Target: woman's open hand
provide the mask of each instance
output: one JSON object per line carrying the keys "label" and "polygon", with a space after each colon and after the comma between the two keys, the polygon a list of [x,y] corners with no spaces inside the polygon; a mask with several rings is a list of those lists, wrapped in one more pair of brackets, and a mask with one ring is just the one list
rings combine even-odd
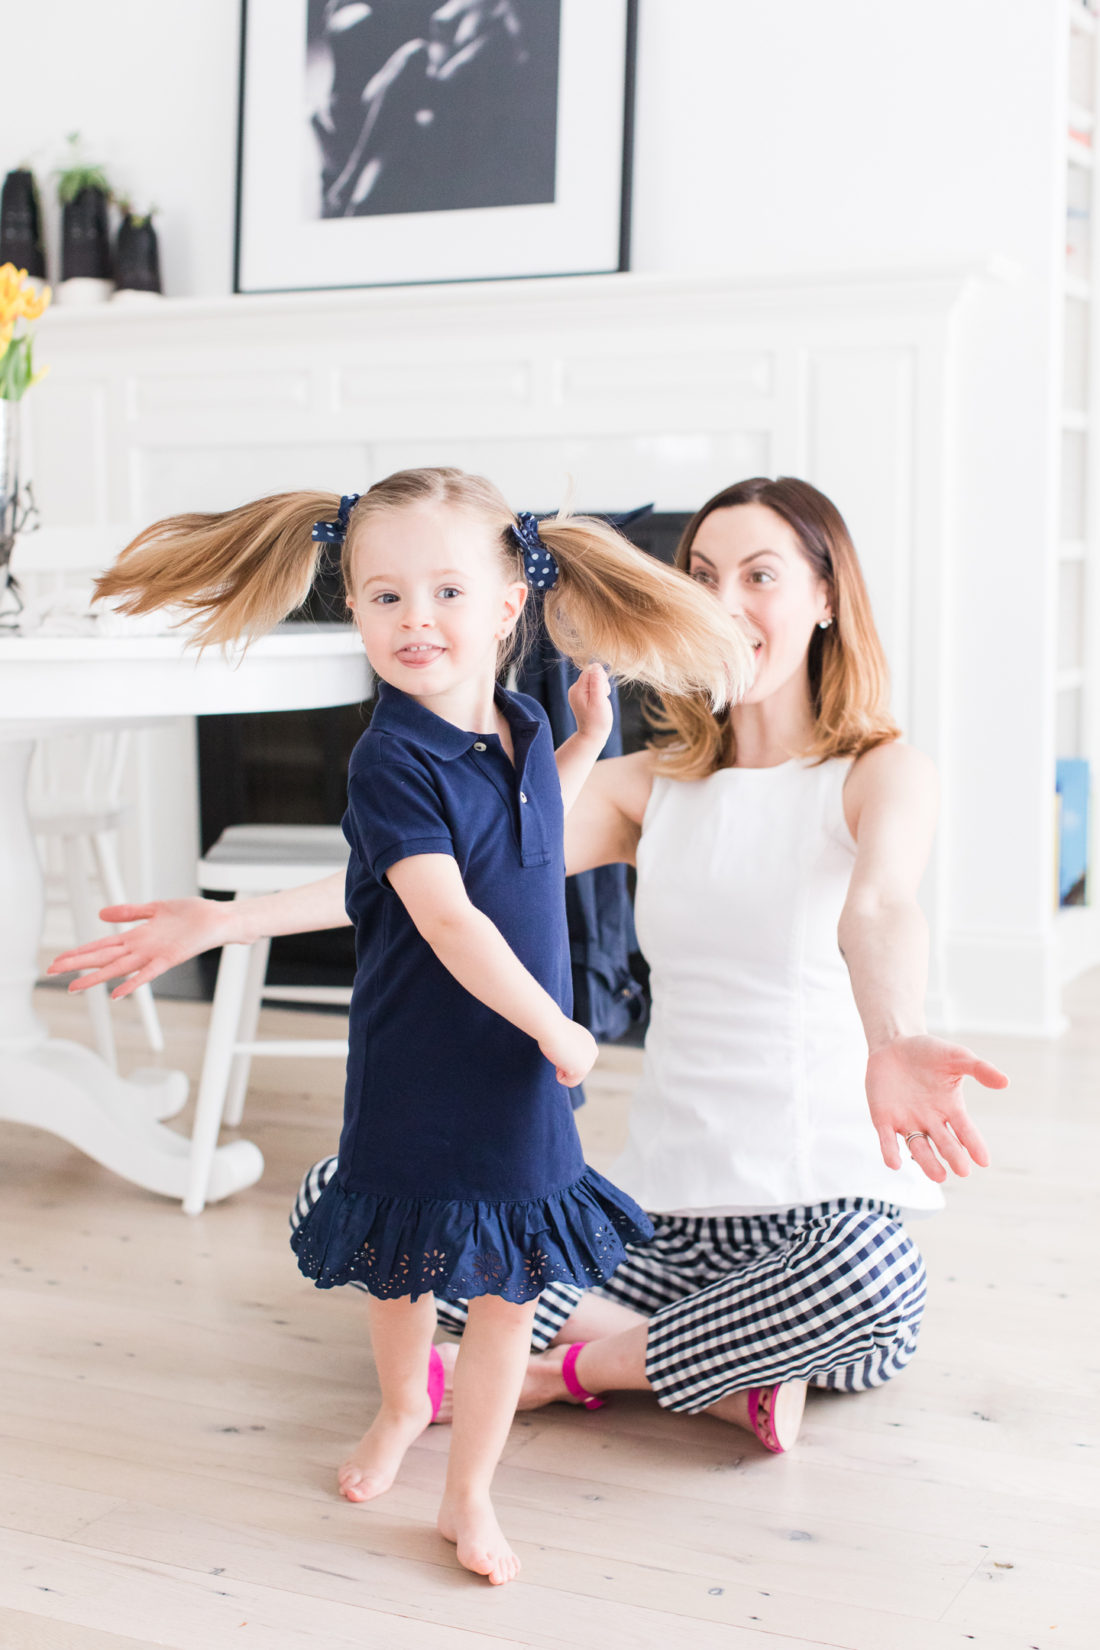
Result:
{"label": "woman's open hand", "polygon": [[898,1136],[919,1133],[909,1144],[912,1157],[930,1180],[944,1182],[948,1168],[962,1178],[969,1174],[971,1161],[985,1168],[990,1158],[981,1134],[969,1118],[962,1092],[963,1078],[972,1077],[986,1088],[1001,1089],[1008,1085],[1008,1076],[964,1047],[927,1035],[897,1037],[869,1054],[866,1077],[867,1097],[885,1163],[894,1170],[902,1166]]}
{"label": "woman's open hand", "polygon": [[49,976],[87,969],[68,985],[69,992],[79,992],[120,978],[123,982],[110,995],[119,1000],[183,961],[238,937],[232,930],[239,913],[234,902],[189,898],[105,907],[98,915],[108,923],[134,923],[138,925],[121,933],[103,936],[57,956],[47,970]]}

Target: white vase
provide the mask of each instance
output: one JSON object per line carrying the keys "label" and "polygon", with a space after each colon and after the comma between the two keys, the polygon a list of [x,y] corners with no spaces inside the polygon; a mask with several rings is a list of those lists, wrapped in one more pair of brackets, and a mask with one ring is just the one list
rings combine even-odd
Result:
{"label": "white vase", "polygon": [[33,511],[28,489],[20,488],[20,402],[0,398],[0,630],[17,628],[23,605],[21,591],[11,572],[11,558],[17,534],[26,524]]}
{"label": "white vase", "polygon": [[103,303],[110,299],[115,289],[112,281],[106,279],[76,276],[68,278],[58,283],[53,297],[58,304],[73,307],[86,307]]}

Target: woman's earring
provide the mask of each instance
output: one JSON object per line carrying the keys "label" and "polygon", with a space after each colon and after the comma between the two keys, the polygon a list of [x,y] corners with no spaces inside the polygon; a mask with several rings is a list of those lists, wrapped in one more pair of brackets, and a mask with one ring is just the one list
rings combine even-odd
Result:
{"label": "woman's earring", "polygon": [[824,630],[828,629],[832,623],[831,617],[818,621],[817,628]]}

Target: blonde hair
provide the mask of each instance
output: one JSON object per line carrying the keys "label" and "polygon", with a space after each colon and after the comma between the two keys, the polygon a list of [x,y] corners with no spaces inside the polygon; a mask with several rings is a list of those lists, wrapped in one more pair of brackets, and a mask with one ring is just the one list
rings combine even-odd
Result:
{"label": "blonde hair", "polygon": [[[559,580],[543,601],[543,616],[553,644],[580,666],[597,659],[621,680],[646,685],[665,696],[693,695],[716,710],[740,694],[751,679],[751,651],[739,629],[704,590],[634,547],[609,525],[597,519],[559,514],[539,522],[540,537],[559,565]],[[310,540],[314,521],[335,517],[340,498],[330,493],[299,492],[271,496],[220,514],[184,514],[157,522],[138,535],[96,584],[96,597],[112,598],[124,613],[141,614],[172,605],[197,618],[196,638],[200,647],[261,635],[303,603],[311,587],[321,546]],[[345,589],[350,592],[355,549],[375,516],[419,505],[440,505],[462,511],[485,523],[499,550],[505,575],[523,583],[523,552],[514,534],[517,518],[493,483],[450,467],[400,471],[372,486],[351,509],[341,558]]]}
{"label": "blonde hair", "polygon": [[[889,673],[858,557],[842,515],[827,497],[808,483],[792,477],[749,479],[722,490],[703,505],[686,525],[676,552],[676,567],[688,572],[692,545],[702,522],[714,511],[756,503],[771,509],[792,528],[810,568],[827,584],[832,621],[827,629],[814,629],[806,658],[814,725],[812,737],[800,756],[818,761],[855,755],[901,736],[889,710]],[[727,707],[715,709],[699,694],[677,699],[664,694],[652,720],[658,735],[653,744],[662,757],[662,771],[681,779],[700,779],[736,761],[736,743]]]}

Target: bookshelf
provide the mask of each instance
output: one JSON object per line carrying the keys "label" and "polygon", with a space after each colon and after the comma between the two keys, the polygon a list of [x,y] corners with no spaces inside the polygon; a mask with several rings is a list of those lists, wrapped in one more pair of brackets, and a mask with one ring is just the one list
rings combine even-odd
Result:
{"label": "bookshelf", "polygon": [[1097,115],[1100,104],[1100,0],[1063,0],[1065,22],[1064,103],[1064,158],[1060,168],[1065,212],[1065,249],[1061,263],[1060,494],[1056,565],[1057,656],[1054,683],[1055,757],[1087,760],[1091,771],[1087,904],[1062,906],[1057,914],[1060,971],[1064,980],[1100,961],[1100,833],[1097,816],[1097,780],[1100,775],[1100,480],[1100,243],[1097,238],[1100,210]]}

